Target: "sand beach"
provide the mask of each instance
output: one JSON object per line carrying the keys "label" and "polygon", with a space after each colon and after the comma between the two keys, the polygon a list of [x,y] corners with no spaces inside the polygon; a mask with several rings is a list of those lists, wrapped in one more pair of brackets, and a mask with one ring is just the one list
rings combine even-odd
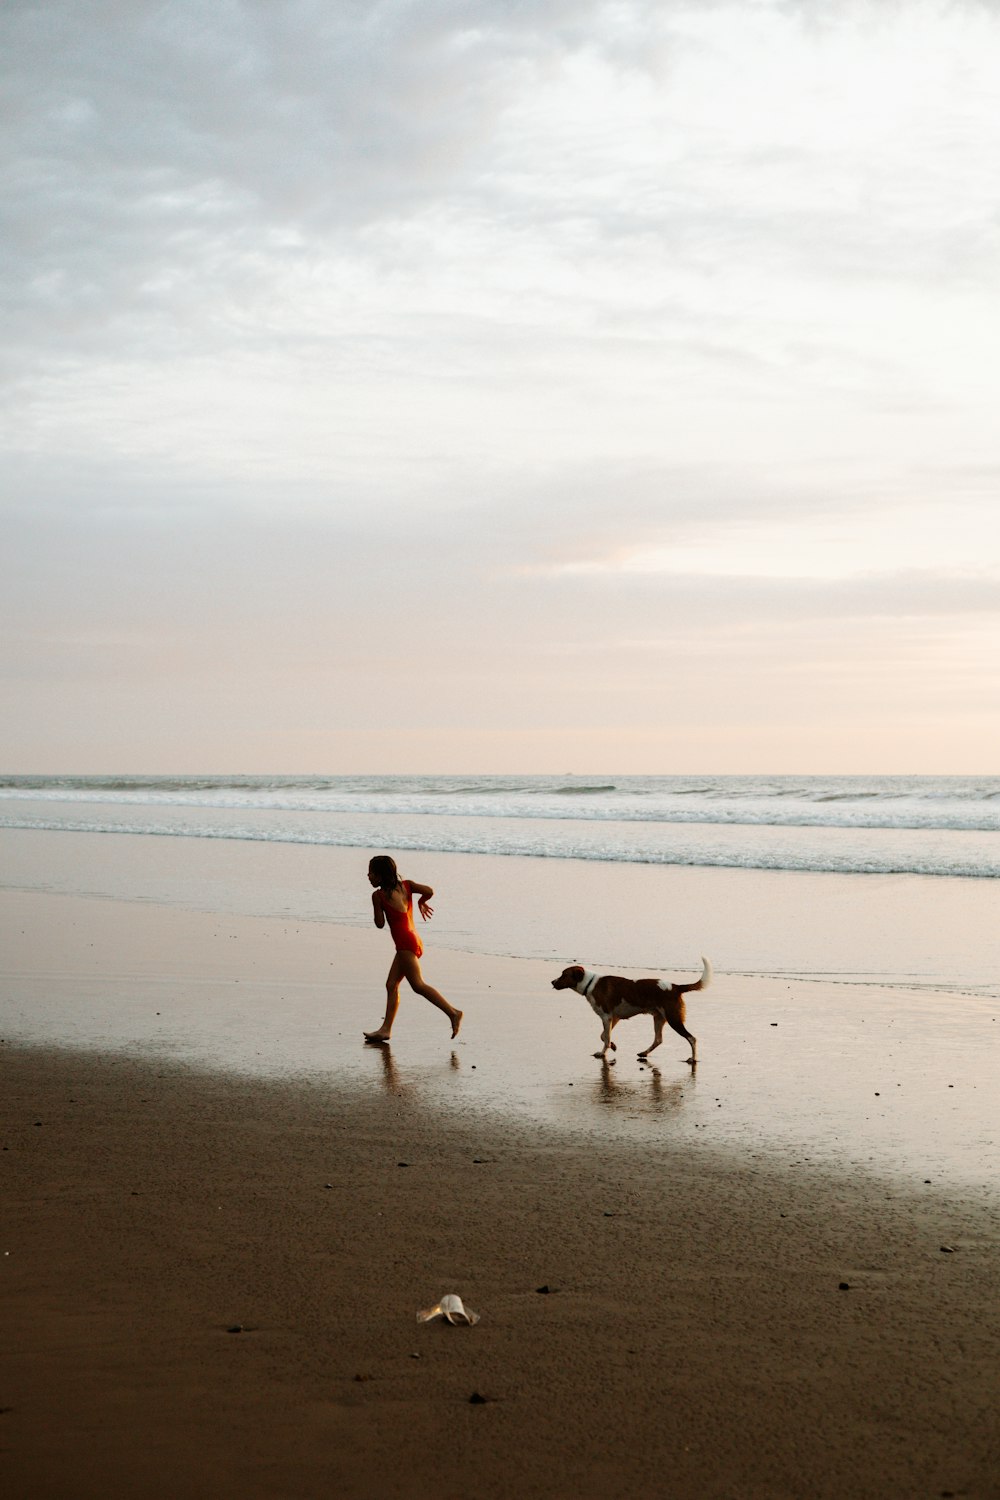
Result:
{"label": "sand beach", "polygon": [[[995,1002],[980,995],[722,974],[689,1013],[702,1060],[693,1079],[679,1038],[647,1068],[635,1059],[645,1023],[630,1022],[613,1068],[594,1061],[595,1018],[551,993],[552,963],[431,946],[424,971],[467,1012],[456,1044],[433,1009],[405,994],[391,1049],[364,1048],[360,1031],[377,1020],[386,954],[378,933],[336,924],[38,890],[2,891],[2,1304],[0,1449],[7,1493],[36,1497],[320,1496],[998,1496],[1000,1431],[997,1410],[1000,1202],[996,1191]],[[417,1324],[416,1312],[452,1290],[482,1316],[474,1329]]]}

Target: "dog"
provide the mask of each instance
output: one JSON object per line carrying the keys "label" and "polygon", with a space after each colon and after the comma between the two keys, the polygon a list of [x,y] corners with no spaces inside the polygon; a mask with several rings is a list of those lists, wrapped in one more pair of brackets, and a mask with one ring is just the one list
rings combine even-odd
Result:
{"label": "dog", "polygon": [[578,965],[570,965],[551,983],[555,990],[572,989],[584,996],[603,1023],[602,1049],[593,1055],[604,1059],[609,1048],[614,1052],[617,1046],[611,1039],[611,1033],[617,1022],[642,1014],[652,1015],[654,1022],[654,1040],[648,1048],[638,1053],[638,1057],[644,1059],[661,1044],[665,1023],[690,1043],[691,1054],[687,1061],[693,1068],[697,1062],[697,1039],[685,1029],[685,993],[705,989],[711,981],[712,972],[709,961],[702,957],[703,970],[700,979],[694,983],[678,984],[652,978],[630,979],[614,975],[600,976]]}

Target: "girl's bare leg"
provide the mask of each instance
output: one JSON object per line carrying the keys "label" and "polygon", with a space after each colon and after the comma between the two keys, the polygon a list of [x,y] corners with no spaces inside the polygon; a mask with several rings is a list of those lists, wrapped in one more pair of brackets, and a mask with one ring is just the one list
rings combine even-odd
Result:
{"label": "girl's bare leg", "polygon": [[426,983],[422,976],[419,963],[415,955],[407,953],[397,953],[397,962],[401,963],[402,972],[414,992],[429,1000],[433,1005],[445,1013],[452,1025],[452,1038],[457,1036],[462,1022],[463,1012],[455,1008],[434,988]]}
{"label": "girl's bare leg", "polygon": [[405,972],[399,960],[404,956],[397,953],[390,968],[386,983],[387,998],[384,1020],[377,1030],[364,1033],[366,1040],[375,1041],[388,1041],[399,1004],[399,984]]}

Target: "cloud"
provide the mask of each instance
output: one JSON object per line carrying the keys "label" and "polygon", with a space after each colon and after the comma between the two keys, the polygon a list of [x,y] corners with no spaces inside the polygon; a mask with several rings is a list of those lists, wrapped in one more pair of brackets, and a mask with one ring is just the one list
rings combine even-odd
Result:
{"label": "cloud", "polygon": [[0,286],[6,663],[21,695],[35,682],[33,715],[47,727],[69,685],[105,686],[116,704],[165,676],[210,712],[212,681],[243,697],[242,727],[266,693],[311,706],[333,682],[359,723],[384,697],[429,720],[395,643],[419,630],[421,669],[444,722],[458,723],[487,678],[515,716],[520,688],[556,720],[572,695],[634,690],[710,670],[714,699],[781,677],[780,660],[865,663],[865,638],[891,678],[897,653],[955,653],[995,631],[995,424],[1000,368],[993,332],[998,270],[993,162],[1000,153],[995,91],[1000,15],[989,5],[607,0],[236,0],[218,5],[8,0],[0,20],[7,69]]}
{"label": "cloud", "polygon": [[447,192],[484,142],[525,64],[537,67],[581,30],[600,6],[552,1],[527,7],[422,0],[421,4],[323,3],[313,0],[206,7],[191,3],[77,4],[56,0],[44,7],[12,0],[2,22],[9,64],[7,205],[13,291],[9,311],[22,313],[22,329],[46,329],[52,342],[130,330],[137,341],[166,304],[178,312],[227,285],[230,298],[256,291],[283,265],[295,265],[308,246],[336,234],[352,237],[386,216],[399,221]]}
{"label": "cloud", "polygon": [[[995,246],[990,178],[976,167],[997,145],[987,22],[960,24],[929,3],[908,7],[905,22],[873,24],[868,7],[832,6],[821,39],[780,5],[605,4],[584,0],[532,3],[321,4],[319,0],[205,6],[11,1],[3,21],[9,66],[6,307],[15,359],[76,359],[89,347],[161,354],[241,344],[260,327],[304,337],[289,304],[312,290],[322,311],[317,335],[351,326],[351,301],[401,274],[404,294],[451,287],[451,315],[475,316],[461,279],[477,273],[486,306],[584,332],[687,336],[730,359],[782,356],[784,345],[746,317],[746,296],[764,276],[869,284],[876,279],[992,274]],[[793,337],[839,357],[827,330],[798,323]],[[789,316],[800,314],[795,286],[787,286]]]}

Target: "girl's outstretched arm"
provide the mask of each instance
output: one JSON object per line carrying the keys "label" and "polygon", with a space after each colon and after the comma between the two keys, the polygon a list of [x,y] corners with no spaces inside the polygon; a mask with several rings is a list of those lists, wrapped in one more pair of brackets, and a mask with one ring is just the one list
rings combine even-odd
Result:
{"label": "girl's outstretched arm", "polygon": [[433,888],[409,880],[411,892],[418,894],[418,906],[422,919],[426,921],[433,915],[433,909],[429,904],[429,898],[433,896]]}

